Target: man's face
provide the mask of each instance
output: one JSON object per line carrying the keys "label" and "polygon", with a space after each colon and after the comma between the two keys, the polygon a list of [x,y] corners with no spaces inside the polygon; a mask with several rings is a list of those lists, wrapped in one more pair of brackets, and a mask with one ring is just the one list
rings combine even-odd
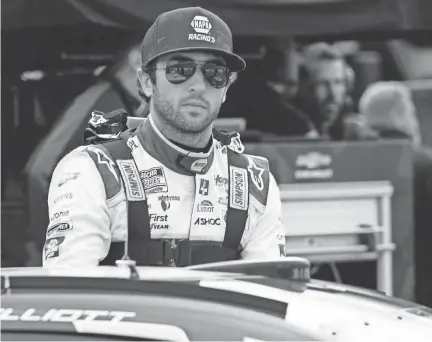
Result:
{"label": "man's face", "polygon": [[[211,53],[195,52],[183,52],[170,54],[159,58],[156,64],[156,83],[154,87],[152,99],[152,111],[167,123],[182,132],[187,133],[198,133],[203,131],[210,126],[213,121],[217,118],[227,87],[219,89],[213,87],[204,77],[201,69],[204,64],[209,65],[225,65],[224,59]],[[160,69],[170,66],[186,63],[190,61],[197,62],[195,73],[190,78],[186,79],[182,83],[174,84],[167,80],[166,69]],[[185,78],[179,77],[180,80]]]}
{"label": "man's face", "polygon": [[332,122],[337,118],[343,106],[345,99],[347,90],[346,85],[345,63],[341,60],[321,60],[316,62],[312,70],[312,78],[315,100],[322,120],[328,122]]}

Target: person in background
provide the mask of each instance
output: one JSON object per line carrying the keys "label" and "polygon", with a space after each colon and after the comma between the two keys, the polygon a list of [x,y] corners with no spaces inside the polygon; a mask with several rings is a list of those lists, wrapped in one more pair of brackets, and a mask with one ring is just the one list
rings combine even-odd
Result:
{"label": "person in background", "polygon": [[354,110],[350,94],[354,85],[354,72],[337,48],[326,43],[320,42],[305,47],[302,52],[303,61],[300,66],[299,91],[294,103],[299,108],[308,114],[313,127],[307,135],[312,138],[317,137],[334,140],[352,140],[373,138],[375,134],[362,125],[361,118]]}
{"label": "person in background", "polygon": [[417,302],[432,307],[432,251],[430,247],[430,241],[432,241],[432,148],[422,145],[422,138],[420,132],[418,120],[410,89],[401,82],[378,82],[369,86],[362,95],[359,102],[359,110],[364,116],[365,124],[370,128],[376,131],[381,138],[388,139],[410,139],[413,148],[414,194],[414,218],[416,281],[416,288]]}
{"label": "person in background", "polygon": [[313,124],[307,115],[293,105],[292,101],[298,90],[298,54],[295,42],[290,38],[274,39],[262,46],[259,58],[248,61],[248,69],[239,78],[230,90],[232,95],[221,108],[220,117],[244,117],[247,121],[247,130],[261,132],[260,137],[264,139],[280,136],[289,137],[303,137],[313,128]]}

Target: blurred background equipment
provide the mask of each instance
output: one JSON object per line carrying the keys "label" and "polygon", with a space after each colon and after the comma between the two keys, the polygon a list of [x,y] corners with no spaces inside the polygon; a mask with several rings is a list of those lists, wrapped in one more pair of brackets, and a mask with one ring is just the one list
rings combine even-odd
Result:
{"label": "blurred background equipment", "polygon": [[[224,18],[233,30],[235,50],[247,60],[248,68],[231,87],[221,111],[219,123],[226,128],[242,128],[242,138],[250,152],[266,156],[281,187],[285,206],[284,219],[288,234],[297,235],[296,240],[288,238],[287,245],[313,249],[321,244],[360,245],[377,261],[382,243],[389,248],[393,242],[396,248],[392,254],[393,268],[385,273],[391,274],[394,295],[432,306],[432,269],[425,260],[432,260],[432,251],[419,242],[431,240],[424,227],[431,227],[431,210],[419,211],[419,206],[431,207],[427,166],[419,173],[415,167],[418,154],[410,143],[395,137],[387,141],[366,121],[358,103],[368,85],[381,81],[399,81],[410,89],[423,145],[432,146],[432,13],[432,0],[222,0],[217,2],[208,0],[2,0],[2,266],[41,265],[40,253],[48,220],[46,199],[50,177],[57,161],[66,153],[80,144],[83,130],[92,110],[110,111],[122,107],[132,116],[147,116],[148,110],[137,91],[135,72],[139,65],[139,43],[148,27],[161,12],[191,5],[202,5]],[[329,267],[325,264],[335,253],[324,253],[314,266],[315,276],[375,288],[378,280],[374,261],[361,261],[360,253],[349,263],[334,260]],[[345,93],[349,110],[337,112],[346,134],[321,134],[314,119],[319,114],[319,106],[313,109],[303,105],[317,100],[312,89],[325,88],[326,98],[334,102],[334,87]],[[346,67],[343,81],[331,79],[318,68],[309,76],[303,69],[306,52],[316,43],[324,43],[338,54]],[[364,184],[384,184],[391,199],[391,212],[383,216],[378,209],[379,196],[356,197],[357,191]],[[320,203],[326,214],[318,226],[313,222],[304,227],[293,216],[303,213],[300,207],[306,203]],[[350,231],[363,223],[384,230],[373,234],[346,234],[341,240],[322,239],[322,232],[330,233],[336,227]],[[354,202],[346,203],[340,198],[322,198],[329,188],[342,189],[339,195],[348,192]],[[316,199],[284,201],[308,193],[317,195]],[[301,237],[307,227],[313,236]],[[309,81],[311,85],[303,95],[303,85]],[[390,227],[392,233],[384,239],[383,234]],[[349,206],[334,211],[341,202]],[[317,209],[308,218],[323,212]]]}

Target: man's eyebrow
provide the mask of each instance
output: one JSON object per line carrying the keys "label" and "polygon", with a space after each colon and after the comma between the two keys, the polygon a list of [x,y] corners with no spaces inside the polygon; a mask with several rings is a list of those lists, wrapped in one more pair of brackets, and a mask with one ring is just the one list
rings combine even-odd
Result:
{"label": "man's eyebrow", "polygon": [[210,63],[221,64],[226,65],[226,63],[224,59],[220,57],[214,57],[216,58],[212,58],[206,61],[206,63]]}
{"label": "man's eyebrow", "polygon": [[[195,62],[195,60],[189,57],[182,55],[173,55],[170,59],[170,61],[174,60],[175,61],[181,61],[179,62],[190,61]],[[224,59],[220,57],[214,57],[204,61],[200,61],[198,62],[210,63],[221,64],[225,65],[226,63]]]}
{"label": "man's eyebrow", "polygon": [[192,61],[194,60],[190,58],[182,55],[174,55],[170,58],[170,62],[171,60],[180,61]]}

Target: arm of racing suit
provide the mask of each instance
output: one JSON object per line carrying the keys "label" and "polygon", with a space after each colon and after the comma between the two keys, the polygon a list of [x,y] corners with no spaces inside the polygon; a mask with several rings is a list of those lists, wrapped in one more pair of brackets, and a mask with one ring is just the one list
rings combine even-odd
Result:
{"label": "arm of racing suit", "polygon": [[43,254],[43,267],[82,267],[97,266],[100,260],[107,255],[111,241],[110,220],[104,185],[100,174],[90,156],[81,147],[71,152],[61,160],[54,171],[49,190],[48,201],[50,222],[48,228]]}
{"label": "arm of racing suit", "polygon": [[272,174],[270,172],[269,192],[266,206],[263,213],[258,218],[255,225],[250,224],[248,233],[246,230],[247,237],[242,254],[242,259],[275,258],[284,256],[285,252],[285,229],[281,219],[281,201],[279,188]]}

